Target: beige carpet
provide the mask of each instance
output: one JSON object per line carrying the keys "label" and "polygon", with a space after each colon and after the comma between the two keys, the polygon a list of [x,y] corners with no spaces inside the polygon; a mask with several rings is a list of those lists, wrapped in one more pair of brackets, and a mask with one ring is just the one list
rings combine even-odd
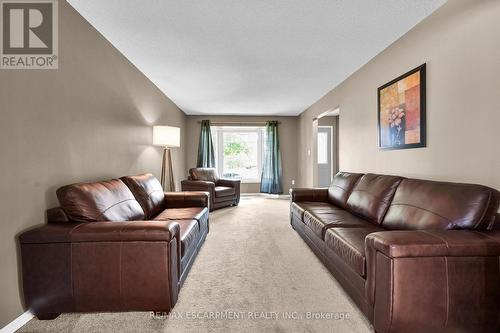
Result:
{"label": "beige carpet", "polygon": [[[179,300],[171,314],[176,317],[153,319],[149,313],[138,312],[124,313],[64,314],[52,321],[31,320],[18,332],[119,332],[123,333],[152,332],[366,332],[373,332],[369,323],[350,300],[336,281],[319,261],[290,225],[287,200],[252,197],[243,199],[238,207],[222,209],[211,214],[209,235],[194,264],[180,293]],[[308,317],[308,312],[315,313],[315,318]]]}

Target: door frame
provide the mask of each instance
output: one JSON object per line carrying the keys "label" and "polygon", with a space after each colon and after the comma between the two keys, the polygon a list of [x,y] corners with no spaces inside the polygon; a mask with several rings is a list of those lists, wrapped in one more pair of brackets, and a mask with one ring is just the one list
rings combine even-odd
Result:
{"label": "door frame", "polygon": [[[313,158],[310,158],[307,164],[309,167],[310,172],[309,175],[313,174],[312,175],[312,187],[318,187],[318,180],[317,157],[317,136],[319,123],[319,119],[326,116],[338,116],[338,119],[336,131],[339,132],[340,122],[340,106],[337,106],[324,112],[313,118],[312,121],[311,154]],[[335,145],[336,155],[335,160],[335,169],[339,164],[338,160],[339,151],[337,148],[338,143],[336,140]],[[339,139],[339,133],[335,133],[337,141]],[[308,178],[310,182],[311,178]],[[333,140],[333,134],[332,137]],[[332,165],[333,168],[333,162]]]}
{"label": "door frame", "polygon": [[[329,145],[330,150],[328,156],[329,154],[330,159],[329,164],[330,162],[330,184],[332,180],[334,175],[334,162],[336,162],[333,157],[334,145],[333,147],[334,142],[333,137],[334,139],[335,131],[335,126],[329,125],[318,125],[317,128],[318,129],[316,137],[316,145],[317,149],[316,152],[318,150],[317,143],[318,138],[317,138],[319,131],[320,128],[330,128],[330,147]],[[318,154],[316,154],[315,158],[314,165],[316,169],[317,177],[317,185],[315,186],[319,186],[319,182],[318,165],[319,167],[318,158]]]}

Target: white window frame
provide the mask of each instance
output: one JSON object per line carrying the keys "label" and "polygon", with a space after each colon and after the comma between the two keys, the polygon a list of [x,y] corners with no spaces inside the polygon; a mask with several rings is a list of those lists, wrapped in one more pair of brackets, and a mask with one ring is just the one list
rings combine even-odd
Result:
{"label": "white window frame", "polygon": [[224,157],[223,150],[219,149],[223,146],[223,133],[257,133],[258,137],[258,141],[257,166],[258,179],[251,179],[245,178],[241,179],[241,183],[260,183],[261,179],[264,151],[264,146],[265,126],[212,126],[211,128],[212,130],[213,138],[216,148],[216,168],[220,176],[223,177],[224,172],[223,168],[224,162]]}
{"label": "white window frame", "polygon": [[[333,182],[333,178],[335,175],[334,156],[333,152],[335,148],[334,147],[334,136],[336,128],[334,126],[328,125],[320,125],[322,126],[318,126],[318,128],[330,128],[330,153],[329,151],[330,156],[331,170],[331,179]],[[316,163],[320,164],[319,162]]]}
{"label": "white window frame", "polygon": [[[317,160],[317,164],[328,164],[328,154],[329,156],[328,147],[328,133],[326,132],[319,132],[318,130],[317,149],[317,156],[318,154]],[[326,137],[324,142],[323,143],[327,146],[325,147],[320,147],[320,137],[324,137],[325,136]],[[326,159],[324,161],[320,158],[323,154],[323,152],[325,156],[322,156]]]}

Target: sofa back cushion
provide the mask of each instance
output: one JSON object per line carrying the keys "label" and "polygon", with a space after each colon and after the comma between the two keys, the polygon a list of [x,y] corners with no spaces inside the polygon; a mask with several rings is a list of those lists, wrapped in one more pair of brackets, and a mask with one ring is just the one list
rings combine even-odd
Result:
{"label": "sofa back cushion", "polygon": [[70,220],[81,222],[108,221],[121,221],[140,220],[144,219],[144,212],[137,200],[127,186],[119,179],[112,180],[93,183],[82,183],[69,185],[59,188],[56,193],[62,208],[68,216]]}
{"label": "sofa back cushion", "polygon": [[191,180],[198,180],[214,182],[214,183],[218,181],[219,177],[216,169],[214,168],[190,168],[189,173]]}
{"label": "sofa back cushion", "polygon": [[133,176],[127,176],[119,178],[125,183],[141,206],[147,219],[151,218],[160,213],[163,207],[165,197],[163,188],[157,178],[150,173]]}
{"label": "sofa back cushion", "polygon": [[329,202],[337,206],[342,208],[346,208],[346,203],[349,196],[352,190],[363,174],[358,173],[338,172],[335,176],[328,190],[328,198]]}
{"label": "sofa back cushion", "polygon": [[382,223],[383,218],[386,213],[396,190],[402,179],[402,177],[383,175],[369,174],[365,174],[357,183],[353,189],[347,201],[347,209],[351,212],[364,218],[378,225]]}
{"label": "sofa back cushion", "polygon": [[500,213],[497,213],[495,217],[493,222],[488,229],[491,230],[500,230]]}
{"label": "sofa back cushion", "polygon": [[400,183],[381,226],[387,229],[409,229],[413,230],[430,229],[440,229],[444,230],[455,229],[469,229],[484,230],[492,228],[500,199],[499,192],[491,188],[479,185],[429,181],[413,179],[404,179]]}

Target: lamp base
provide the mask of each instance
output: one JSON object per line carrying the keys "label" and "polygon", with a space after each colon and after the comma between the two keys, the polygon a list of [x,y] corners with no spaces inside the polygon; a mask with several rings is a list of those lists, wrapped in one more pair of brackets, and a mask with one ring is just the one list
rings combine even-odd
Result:
{"label": "lamp base", "polygon": [[[168,192],[176,192],[173,172],[171,152],[170,148],[166,147],[163,150],[162,163],[161,180],[161,184],[164,190]],[[167,180],[165,179],[167,175],[168,172],[168,178]]]}

